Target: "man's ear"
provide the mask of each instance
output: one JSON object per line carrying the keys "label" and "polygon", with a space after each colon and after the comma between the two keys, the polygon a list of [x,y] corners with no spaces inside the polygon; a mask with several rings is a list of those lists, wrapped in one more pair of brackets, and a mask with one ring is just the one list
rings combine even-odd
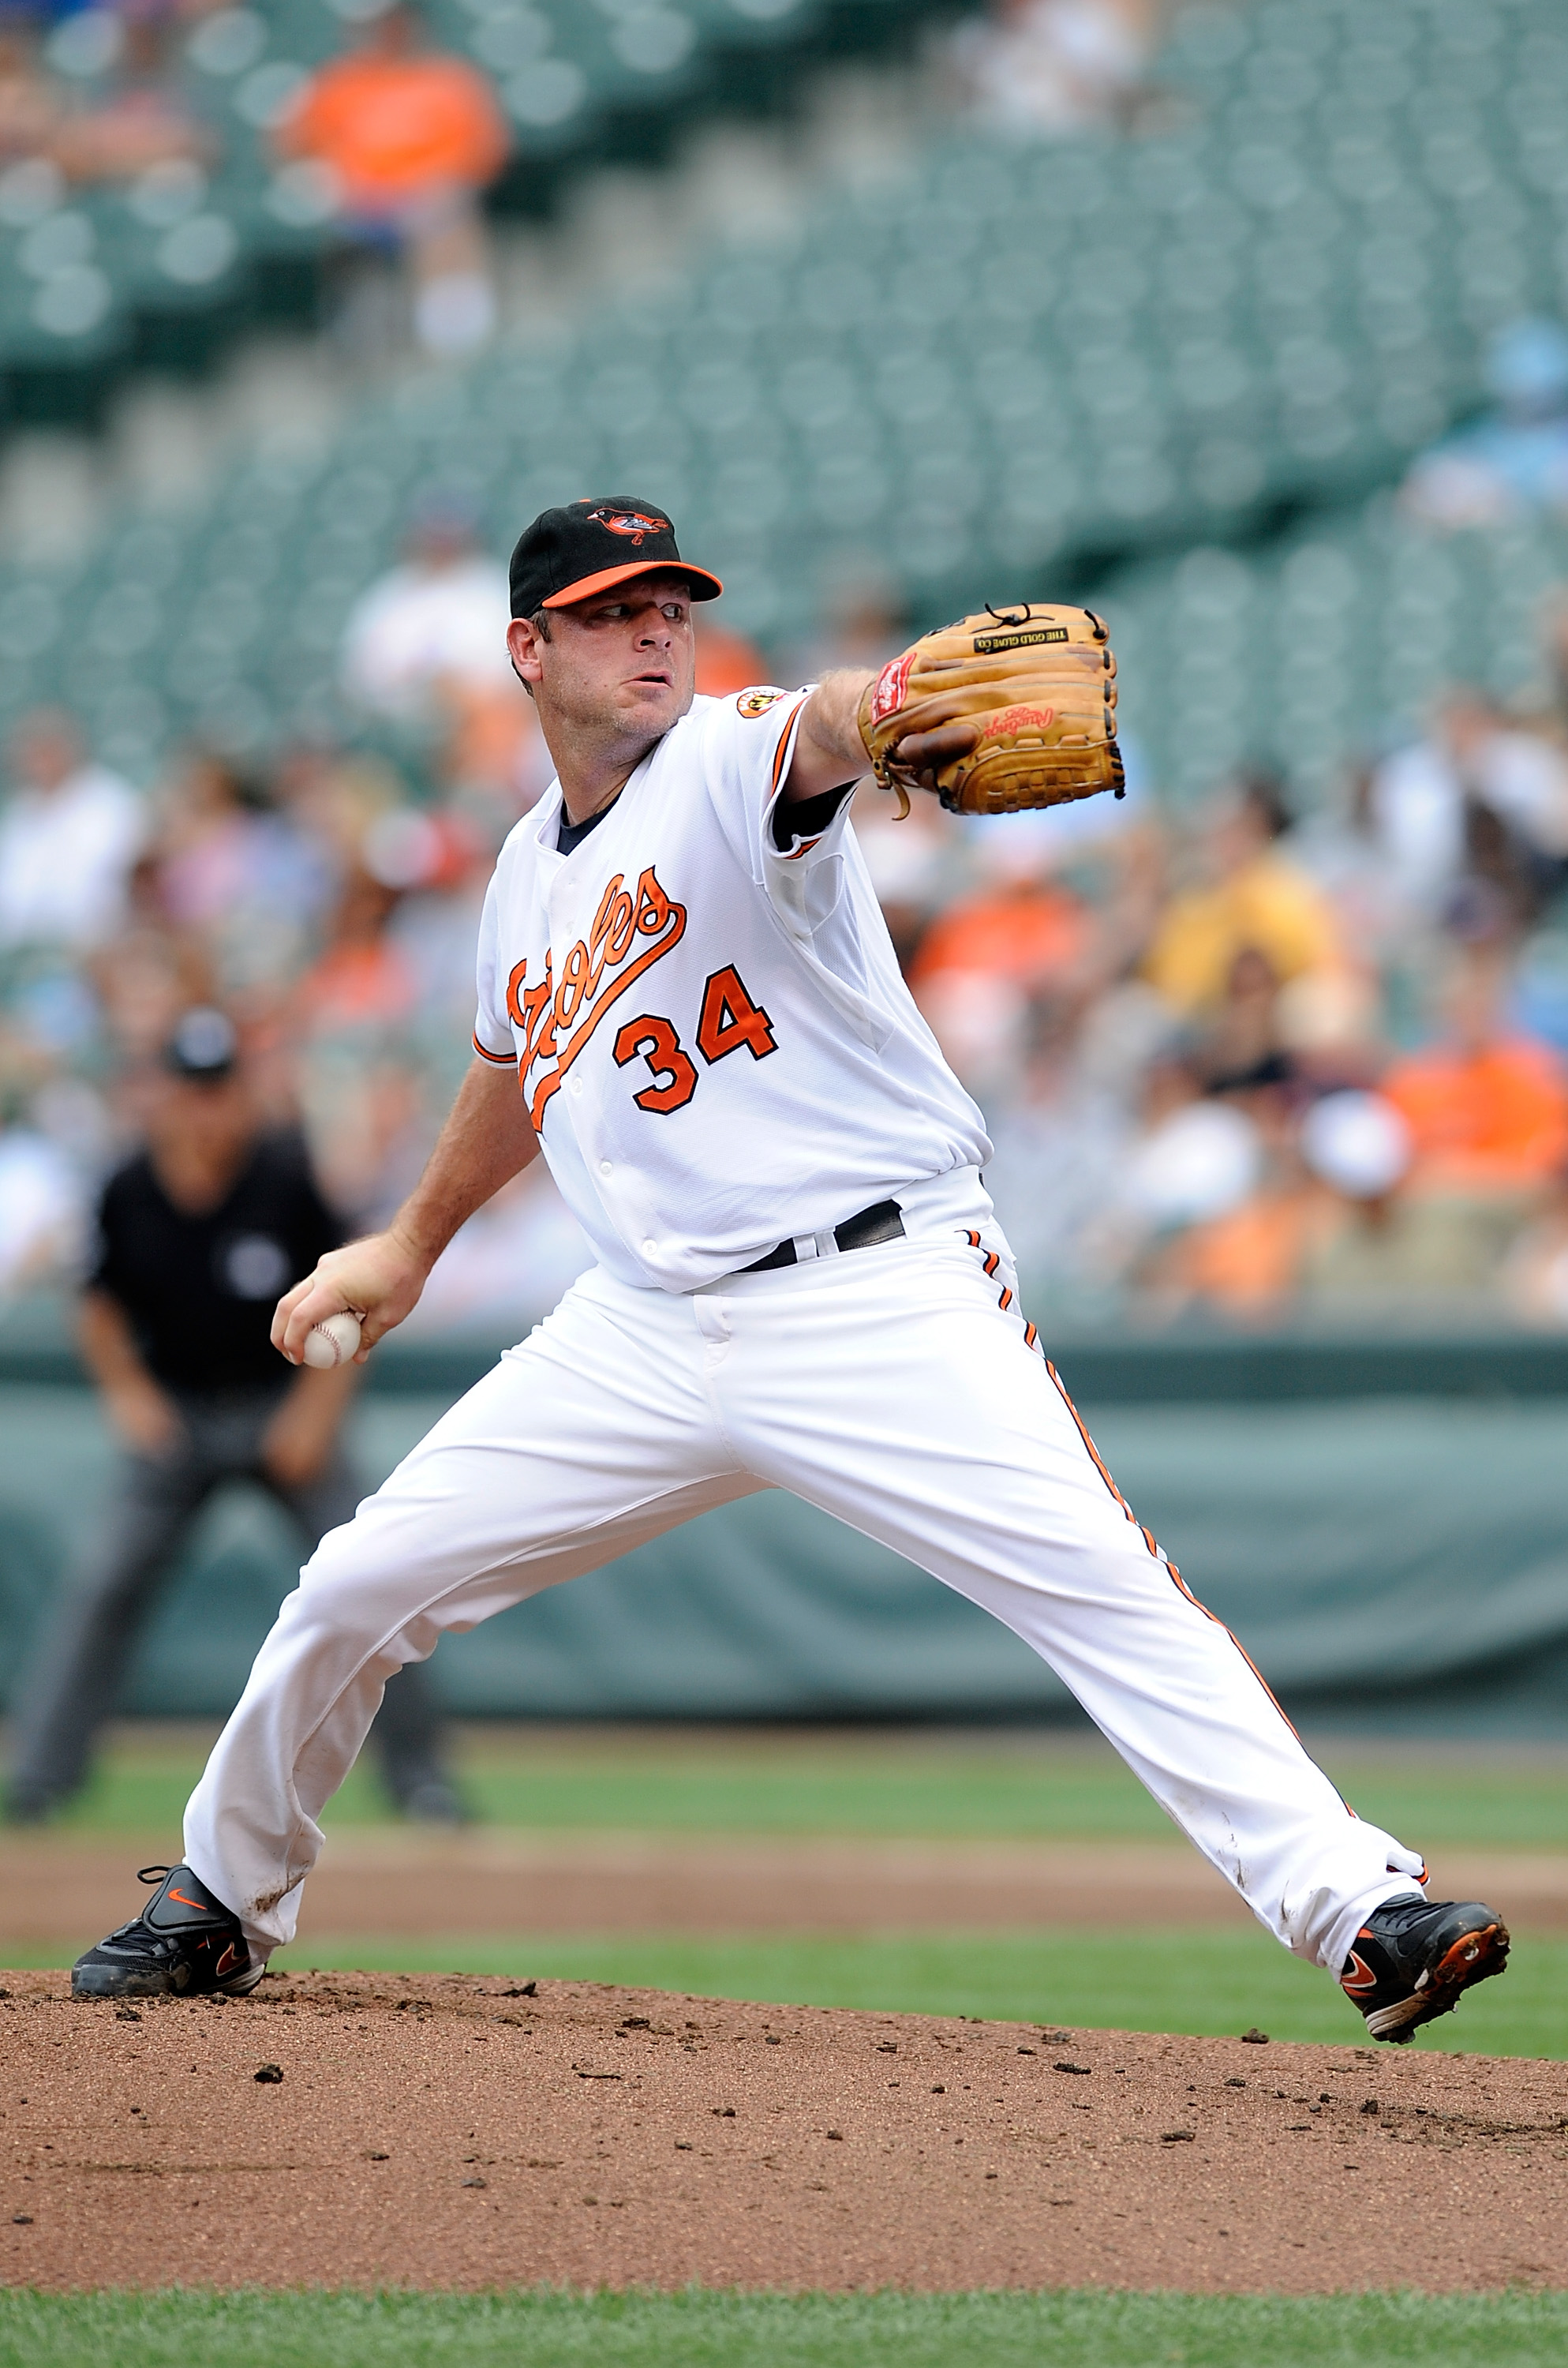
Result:
{"label": "man's ear", "polygon": [[542,679],[542,649],[545,639],[530,618],[516,618],[508,625],[506,641],[514,669],[527,689]]}

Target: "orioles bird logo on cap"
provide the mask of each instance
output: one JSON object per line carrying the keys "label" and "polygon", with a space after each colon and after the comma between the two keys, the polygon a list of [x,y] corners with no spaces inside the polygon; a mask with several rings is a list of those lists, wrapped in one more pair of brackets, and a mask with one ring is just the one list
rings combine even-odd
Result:
{"label": "orioles bird logo on cap", "polygon": [[639,546],[647,535],[670,532],[670,522],[665,518],[628,510],[617,510],[603,506],[589,512],[589,518]]}

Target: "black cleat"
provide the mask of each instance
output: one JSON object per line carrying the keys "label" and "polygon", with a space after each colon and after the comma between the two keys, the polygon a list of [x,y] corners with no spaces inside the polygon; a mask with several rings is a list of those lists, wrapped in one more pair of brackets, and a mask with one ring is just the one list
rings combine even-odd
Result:
{"label": "black cleat", "polygon": [[1360,1930],[1339,1980],[1347,1997],[1362,2010],[1371,2037],[1397,2044],[1408,2041],[1417,2026],[1454,2009],[1464,1989],[1506,1969],[1509,1947],[1509,1932],[1496,1913],[1480,1903],[1429,1903],[1422,1896],[1391,1900],[1376,1909]]}
{"label": "black cleat", "polygon": [[244,1995],[262,1979],[265,1964],[253,1963],[239,1922],[184,1865],[140,1869],[139,1881],[158,1885],[154,1897],[138,1918],[118,1929],[78,1960],[73,1969],[72,1992],[74,1998],[143,1998],[163,1995]]}

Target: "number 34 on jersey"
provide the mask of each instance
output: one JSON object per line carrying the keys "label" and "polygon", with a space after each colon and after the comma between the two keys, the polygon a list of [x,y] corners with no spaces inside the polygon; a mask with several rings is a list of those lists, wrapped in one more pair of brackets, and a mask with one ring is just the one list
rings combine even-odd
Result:
{"label": "number 34 on jersey", "polygon": [[692,1101],[701,1075],[686,1046],[689,1041],[708,1067],[744,1051],[755,1061],[778,1050],[769,1014],[755,1002],[734,965],[725,963],[708,976],[695,1012],[676,1017],[648,1009],[620,1018],[629,993],[682,939],[687,920],[686,907],[667,895],[650,865],[631,889],[619,873],[608,882],[587,935],[571,947],[556,981],[551,952],[546,951],[543,976],[530,987],[526,961],[517,964],[507,980],[507,1013],[522,1039],[518,1078],[537,1131],[549,1101],[600,1025],[617,1014],[611,1051],[617,1067],[645,1070],[649,1081],[631,1095],[639,1110],[665,1116]]}

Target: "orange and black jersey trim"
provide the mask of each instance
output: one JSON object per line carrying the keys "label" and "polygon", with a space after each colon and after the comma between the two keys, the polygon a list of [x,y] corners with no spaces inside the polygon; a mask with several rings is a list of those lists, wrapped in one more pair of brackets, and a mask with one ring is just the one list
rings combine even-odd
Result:
{"label": "orange and black jersey trim", "polygon": [[[981,1234],[976,1229],[967,1228],[963,1236],[971,1247],[983,1252],[983,1270],[988,1279],[995,1277],[1000,1265],[1000,1254],[994,1251],[984,1252]],[[998,1307],[1005,1312],[1015,1304],[1015,1294],[1011,1286],[1004,1281],[998,1295]],[[1026,1345],[1033,1349],[1039,1340],[1036,1327],[1029,1323],[1026,1327]]]}
{"label": "orange and black jersey trim", "polygon": [[785,861],[798,861],[812,851],[854,791],[856,784],[852,780],[787,806],[778,795],[791,757],[799,719],[807,700],[804,696],[797,700],[784,724],[774,753],[770,795],[773,800],[771,830],[774,847]]}
{"label": "orange and black jersey trim", "polygon": [[474,1032],[471,1040],[476,1053],[491,1064],[513,1069],[517,1067],[517,1057],[515,1046],[503,1053],[495,1053],[482,1043]]}

